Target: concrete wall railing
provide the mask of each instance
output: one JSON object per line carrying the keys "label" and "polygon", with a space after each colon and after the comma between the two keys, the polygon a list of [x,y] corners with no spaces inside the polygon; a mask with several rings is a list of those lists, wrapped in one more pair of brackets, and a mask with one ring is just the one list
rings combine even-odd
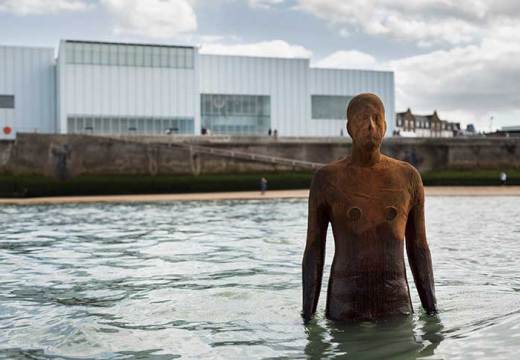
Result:
{"label": "concrete wall railing", "polygon": [[[18,133],[15,141],[0,141],[0,174],[43,175],[64,178],[81,175],[133,174],[152,175],[230,173],[288,171],[300,168],[289,163],[261,161],[268,157],[294,160],[311,163],[327,163],[350,154],[352,144],[349,138],[294,138],[207,136],[140,136],[108,137],[87,135],[25,134]],[[421,170],[446,169],[475,169],[520,168],[520,138],[442,138],[434,139],[388,138],[383,142],[382,151],[387,155],[410,162]],[[189,146],[178,146],[179,144],[218,149],[213,153],[192,151]],[[261,155],[256,158],[226,156],[232,152]]]}

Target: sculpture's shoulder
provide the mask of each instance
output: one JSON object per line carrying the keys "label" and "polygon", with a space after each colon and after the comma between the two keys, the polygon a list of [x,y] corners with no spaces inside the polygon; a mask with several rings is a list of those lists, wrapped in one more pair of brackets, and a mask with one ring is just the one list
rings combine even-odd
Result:
{"label": "sculpture's shoulder", "polygon": [[314,179],[325,180],[329,180],[337,177],[337,174],[343,171],[347,167],[347,163],[346,159],[340,159],[342,160],[337,160],[327,164],[317,170],[314,175]]}
{"label": "sculpture's shoulder", "polygon": [[384,162],[386,160],[388,168],[399,178],[399,183],[403,184],[406,189],[410,195],[412,200],[412,204],[414,204],[423,201],[424,193],[423,186],[421,175],[418,170],[412,165],[407,162],[402,161],[389,157],[385,156]]}
{"label": "sculpture's shoulder", "polygon": [[420,181],[422,185],[420,174],[416,168],[409,163],[404,161],[399,160],[385,155],[383,155],[383,159],[384,167],[402,177],[411,183],[416,184]]}
{"label": "sculpture's shoulder", "polygon": [[340,173],[345,169],[345,159],[330,162],[329,163],[318,169],[315,173],[313,177],[311,188],[312,190],[320,192],[325,191],[330,188],[337,178]]}

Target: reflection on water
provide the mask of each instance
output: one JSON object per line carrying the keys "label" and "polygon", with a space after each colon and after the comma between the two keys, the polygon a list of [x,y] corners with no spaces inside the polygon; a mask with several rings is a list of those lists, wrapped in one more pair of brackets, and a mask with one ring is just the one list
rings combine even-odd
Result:
{"label": "reflection on water", "polygon": [[[301,263],[306,231],[306,202],[301,200],[196,202],[153,204],[112,204],[20,207],[8,206],[0,207],[0,343],[0,358],[50,358],[151,359],[192,358],[243,359],[248,358],[434,359],[515,358],[520,344],[520,225],[516,222],[520,216],[519,197],[451,198],[428,198],[426,211],[429,241],[431,245],[440,315],[428,317],[420,309],[418,296],[412,284],[411,289],[415,311],[414,317],[377,323],[337,324],[323,318],[326,287],[322,293],[316,319],[304,327],[301,318]],[[323,284],[327,284],[334,243],[329,240]]]}
{"label": "reflection on water", "polygon": [[433,358],[435,350],[443,339],[442,331],[444,326],[437,316],[424,316],[414,318],[408,317],[375,323],[365,322],[357,324],[342,324],[326,321],[322,324],[315,321],[308,325],[306,331],[308,341],[305,347],[305,355],[310,359],[330,358],[355,359],[365,360],[372,359],[413,359],[425,357]]}

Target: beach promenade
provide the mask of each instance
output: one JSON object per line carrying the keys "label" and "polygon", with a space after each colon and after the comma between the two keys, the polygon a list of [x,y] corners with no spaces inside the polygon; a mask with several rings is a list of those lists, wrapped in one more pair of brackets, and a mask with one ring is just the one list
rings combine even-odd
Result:
{"label": "beach promenade", "polygon": [[[308,189],[290,190],[268,191],[263,195],[256,191],[238,192],[200,193],[174,194],[121,195],[83,196],[57,197],[21,198],[0,198],[0,205],[33,205],[56,204],[102,203],[132,203],[155,202],[190,201],[242,200],[282,199],[299,198],[308,198]],[[520,186],[470,187],[463,187],[449,186],[435,187],[425,187],[426,196],[520,196]]]}

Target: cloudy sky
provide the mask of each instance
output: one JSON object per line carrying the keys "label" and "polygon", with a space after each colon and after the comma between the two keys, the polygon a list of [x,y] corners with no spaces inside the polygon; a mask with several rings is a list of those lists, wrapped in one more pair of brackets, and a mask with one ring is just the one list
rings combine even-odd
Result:
{"label": "cloudy sky", "polygon": [[508,125],[520,125],[520,1],[515,0],[142,0],[0,0],[0,44],[56,47],[60,39],[77,39],[199,45],[201,52],[310,58],[312,66],[395,70],[396,84],[396,106],[398,111],[408,108],[420,113],[431,113],[435,108],[444,119],[476,124],[482,130]]}

